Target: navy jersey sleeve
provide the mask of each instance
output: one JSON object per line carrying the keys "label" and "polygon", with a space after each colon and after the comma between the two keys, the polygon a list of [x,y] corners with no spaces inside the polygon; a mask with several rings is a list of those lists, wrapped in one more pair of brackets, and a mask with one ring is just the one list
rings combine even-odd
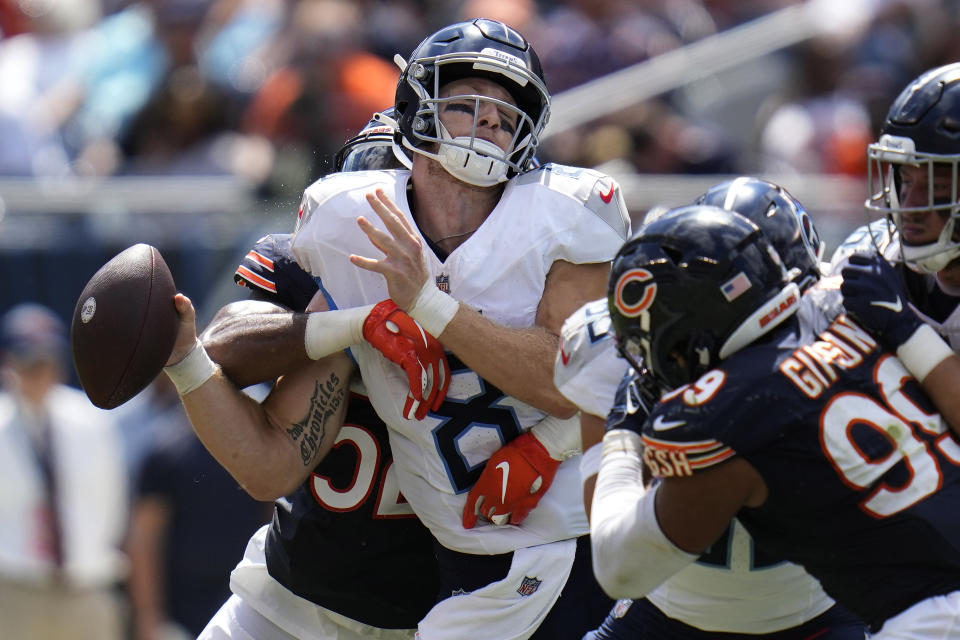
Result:
{"label": "navy jersey sleeve", "polygon": [[259,239],[252,249],[246,254],[235,272],[234,279],[236,283],[258,293],[259,297],[294,310],[303,311],[318,289],[318,285],[311,276],[298,265],[291,252],[291,234],[271,234]]}

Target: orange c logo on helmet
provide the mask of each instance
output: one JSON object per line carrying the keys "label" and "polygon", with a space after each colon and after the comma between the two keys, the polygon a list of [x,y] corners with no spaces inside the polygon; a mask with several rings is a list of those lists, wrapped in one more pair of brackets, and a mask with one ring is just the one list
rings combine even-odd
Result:
{"label": "orange c logo on helmet", "polygon": [[[623,316],[632,318],[637,316],[650,307],[655,298],[657,290],[657,283],[650,283],[643,287],[642,293],[638,296],[631,294],[628,299],[625,293],[630,285],[635,283],[639,284],[653,279],[653,275],[647,269],[636,268],[625,272],[621,275],[616,284],[614,299],[616,307]],[[631,287],[633,291],[637,287]]]}

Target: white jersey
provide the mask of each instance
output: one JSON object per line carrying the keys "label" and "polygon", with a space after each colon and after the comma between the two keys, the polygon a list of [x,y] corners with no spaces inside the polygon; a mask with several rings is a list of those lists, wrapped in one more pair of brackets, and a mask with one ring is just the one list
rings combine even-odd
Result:
{"label": "white jersey", "polygon": [[[580,499],[579,456],[562,463],[552,486],[521,527],[480,524],[470,531],[462,527],[461,518],[466,496],[490,456],[505,443],[543,420],[556,420],[537,409],[498,391],[451,357],[452,379],[444,406],[421,421],[406,421],[401,414],[408,385],[406,373],[366,343],[351,348],[376,410],[391,429],[391,444],[401,490],[420,518],[445,547],[466,553],[495,554],[586,534],[589,529]],[[501,326],[532,328],[549,269],[557,259],[576,264],[609,262],[629,234],[629,220],[620,191],[609,177],[591,170],[549,165],[509,180],[498,204],[478,230],[442,262],[423,242],[427,266],[439,287]],[[383,276],[354,267],[348,260],[349,254],[370,255],[376,250],[355,222],[360,214],[377,224],[364,195],[383,187],[415,228],[405,194],[410,172],[399,170],[337,174],[323,179],[306,190],[292,247],[299,264],[315,276],[334,307],[343,308],[374,303],[389,297]],[[577,428],[573,418],[568,428]]]}
{"label": "white jersey", "polygon": [[617,388],[629,368],[627,361],[618,355],[614,342],[606,298],[586,303],[570,316],[564,323],[561,333],[561,347],[556,357],[554,381],[557,388],[563,395],[585,413],[605,418],[612,407]]}
{"label": "white jersey", "polygon": [[[879,251],[891,263],[901,262],[901,250],[896,230],[884,218],[860,227],[849,235],[833,254],[830,264],[830,275],[839,277],[851,254],[858,252],[870,252]],[[960,304],[942,322],[933,319],[911,303],[913,309],[921,319],[937,331],[948,343],[954,351],[960,353]],[[928,291],[936,287],[943,290],[942,285],[934,274],[922,274],[922,278]],[[943,292],[956,297],[957,292]]]}
{"label": "white jersey", "polygon": [[[732,633],[770,633],[799,625],[821,614],[834,604],[817,582],[798,565],[782,561],[769,562],[755,552],[752,539],[740,523],[734,520],[726,533],[694,563],[683,569],[646,596],[649,601],[666,615],[702,630]],[[613,405],[617,387],[628,370],[626,361],[617,357],[606,300],[597,300],[582,307],[564,323],[562,350],[556,361],[555,383],[560,391],[584,412],[605,416]]]}

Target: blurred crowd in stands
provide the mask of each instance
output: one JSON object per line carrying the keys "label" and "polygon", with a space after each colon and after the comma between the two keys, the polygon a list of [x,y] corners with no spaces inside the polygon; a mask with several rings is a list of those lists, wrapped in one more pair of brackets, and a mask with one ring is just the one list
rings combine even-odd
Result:
{"label": "blurred crowd in stands", "polygon": [[[268,195],[297,194],[311,180],[329,170],[332,154],[374,111],[391,105],[398,71],[392,59],[397,51],[407,55],[425,34],[448,22],[481,15],[503,20],[527,35],[542,58],[548,84],[554,94],[797,3],[775,0],[0,0],[0,176],[238,175]],[[960,58],[955,32],[960,25],[960,3],[955,0],[857,0],[837,4],[868,18],[855,28],[786,48],[713,85],[708,81],[661,96],[551,139],[541,150],[541,159],[591,167],[612,161],[644,173],[711,173],[773,171],[859,174],[864,171],[864,150],[893,94],[921,70]]]}
{"label": "blurred crowd in stands", "polygon": [[[4,178],[50,181],[73,177],[148,176],[236,176],[265,200],[297,200],[305,186],[331,169],[333,153],[377,111],[391,105],[399,72],[393,54],[408,55],[423,36],[450,22],[480,16],[502,20],[523,32],[538,50],[553,95],[800,3],[779,0],[0,0],[0,216],[3,220]],[[264,507],[247,499],[192,435],[180,405],[161,381],[116,415],[89,420],[112,453],[81,461],[127,481],[103,483],[118,512],[64,523],[65,540],[80,523],[101,533],[87,555],[102,559],[83,571],[82,556],[54,554],[61,531],[54,515],[57,484],[24,465],[1,464],[0,487],[28,487],[0,505],[0,531],[20,533],[0,539],[0,617],[16,637],[60,637],[54,625],[72,625],[71,637],[106,639],[101,622],[90,636],[83,635],[76,610],[113,616],[124,636],[141,640],[193,636],[225,596],[227,575],[251,531],[267,517]],[[895,94],[922,70],[960,59],[960,0],[808,0],[855,18],[821,36],[794,44],[551,137],[539,150],[539,160],[649,174],[839,174],[859,178],[865,174],[865,151]],[[12,228],[9,214],[0,230],[0,273],[7,274],[0,310],[28,299],[52,308],[17,307],[0,322],[0,440],[11,461],[47,456],[53,420],[42,420],[53,393],[83,399],[61,383],[70,381],[64,325],[85,282],[106,259],[134,241],[160,243],[181,289],[199,301],[219,282],[233,293],[232,271],[253,238],[202,231],[214,223],[187,216],[192,232],[165,244],[146,236],[147,220],[113,216],[109,222],[34,217]],[[101,590],[95,607],[62,587],[90,577]],[[212,493],[238,523],[215,511],[202,520],[192,507]],[[26,624],[45,623],[29,631],[10,627],[14,610]],[[32,390],[28,411],[13,411],[25,389]],[[110,602],[122,594],[129,612],[119,615]],[[69,242],[41,243],[55,235],[65,228]],[[122,543],[129,571],[112,554]],[[34,610],[63,612],[61,616],[33,615]],[[198,580],[197,564],[208,571]]]}

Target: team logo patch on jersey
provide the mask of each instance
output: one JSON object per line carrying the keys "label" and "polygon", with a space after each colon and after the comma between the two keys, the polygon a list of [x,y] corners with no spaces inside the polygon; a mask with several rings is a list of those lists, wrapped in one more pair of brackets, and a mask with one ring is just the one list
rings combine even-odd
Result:
{"label": "team logo patch on jersey", "polygon": [[448,274],[441,274],[436,276],[435,280],[437,288],[444,293],[450,293],[449,276]]}
{"label": "team logo patch on jersey", "polygon": [[517,590],[518,593],[522,596],[529,596],[536,592],[543,580],[525,576]]}

